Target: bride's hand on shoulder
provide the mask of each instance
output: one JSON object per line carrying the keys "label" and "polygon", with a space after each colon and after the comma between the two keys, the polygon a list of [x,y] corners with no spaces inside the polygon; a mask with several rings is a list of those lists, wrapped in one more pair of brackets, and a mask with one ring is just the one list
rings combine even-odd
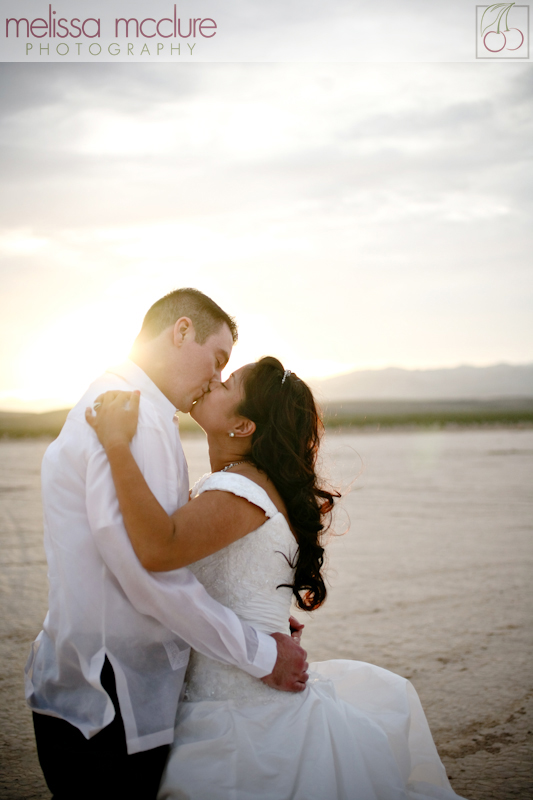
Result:
{"label": "bride's hand on shoulder", "polygon": [[137,430],[140,396],[140,392],[108,391],[98,397],[92,408],[88,407],[85,412],[86,421],[96,433],[100,442],[106,450],[118,445],[129,445]]}

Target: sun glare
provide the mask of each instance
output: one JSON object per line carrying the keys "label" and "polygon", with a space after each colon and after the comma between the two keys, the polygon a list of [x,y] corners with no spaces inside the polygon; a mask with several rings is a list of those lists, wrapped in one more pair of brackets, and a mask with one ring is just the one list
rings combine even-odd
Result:
{"label": "sun glare", "polygon": [[125,308],[99,306],[80,307],[57,321],[47,329],[35,335],[32,345],[22,353],[18,363],[18,395],[27,402],[40,400],[44,406],[50,407],[49,399],[53,398],[56,402],[65,407],[74,404],[89,383],[107,368],[124,360],[127,356],[139,327],[138,317]]}
{"label": "sun glare", "polygon": [[16,229],[0,236],[0,253],[7,256],[18,255],[32,255],[42,250],[47,244],[47,239],[33,235],[32,231],[28,229]]}
{"label": "sun glare", "polygon": [[[74,309],[61,317],[48,327],[35,333],[31,345],[20,354],[13,389],[0,395],[0,407],[13,410],[41,411],[70,406],[76,403],[91,381],[108,368],[122,361],[127,357],[139,328],[142,315],[139,310],[146,297],[145,293],[139,298],[139,286],[134,297],[125,298],[117,283],[111,296],[102,297],[97,303]],[[309,352],[301,353],[298,349],[267,315],[238,311],[239,339],[226,370],[226,376],[236,369],[265,355],[272,355],[280,359],[284,366],[305,379],[328,376],[349,370],[352,365],[332,360],[308,358]]]}

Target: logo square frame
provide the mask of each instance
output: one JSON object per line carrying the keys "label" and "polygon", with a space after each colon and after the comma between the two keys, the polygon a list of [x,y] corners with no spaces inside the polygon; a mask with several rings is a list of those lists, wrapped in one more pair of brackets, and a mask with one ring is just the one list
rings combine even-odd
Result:
{"label": "logo square frame", "polygon": [[529,5],[521,5],[513,4],[514,10],[520,11],[520,17],[517,23],[521,25],[520,31],[523,33],[524,39],[518,51],[522,52],[525,45],[525,55],[514,55],[505,48],[497,52],[492,52],[486,48],[480,30],[480,24],[481,18],[485,10],[491,7],[488,5],[476,5],[475,33],[476,37],[476,59],[485,60],[499,60],[504,59],[529,60],[530,57],[529,52],[530,48],[529,41]]}

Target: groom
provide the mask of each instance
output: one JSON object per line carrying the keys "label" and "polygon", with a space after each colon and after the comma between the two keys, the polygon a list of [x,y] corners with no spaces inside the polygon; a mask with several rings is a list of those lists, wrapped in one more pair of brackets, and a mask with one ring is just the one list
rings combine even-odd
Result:
{"label": "groom", "polygon": [[163,297],[149,309],[129,361],[96,380],[71,412],[60,435],[46,451],[42,469],[45,545],[49,569],[49,611],[26,666],[26,696],[32,709],[39,757],[48,786],[57,800],[120,798],[147,800],[155,797],[173,733],[174,721],[191,646],[206,655],[237,667],[283,691],[302,691],[307,679],[305,653],[293,638],[280,634],[269,636],[254,629],[211,598],[188,569],[164,573],[146,573],[132,550],[122,521],[106,456],[91,428],[85,423],[84,412],[104,390],[141,390],[139,425],[131,449],[153,493],[169,514],[188,501],[188,475],[175,417],[176,408],[187,412],[221,375],[238,335],[234,321],[208,297],[193,289],[182,289]]}

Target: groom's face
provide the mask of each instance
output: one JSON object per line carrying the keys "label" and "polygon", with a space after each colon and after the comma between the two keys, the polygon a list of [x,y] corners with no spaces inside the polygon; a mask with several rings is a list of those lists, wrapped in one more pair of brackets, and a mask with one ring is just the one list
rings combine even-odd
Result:
{"label": "groom's face", "polygon": [[221,373],[228,361],[232,351],[233,339],[227,324],[222,324],[214,333],[209,336],[203,344],[196,343],[195,335],[186,336],[177,351],[175,369],[170,377],[171,389],[167,394],[179,410],[186,412],[190,411],[194,402],[202,397],[214,383],[221,381]]}

